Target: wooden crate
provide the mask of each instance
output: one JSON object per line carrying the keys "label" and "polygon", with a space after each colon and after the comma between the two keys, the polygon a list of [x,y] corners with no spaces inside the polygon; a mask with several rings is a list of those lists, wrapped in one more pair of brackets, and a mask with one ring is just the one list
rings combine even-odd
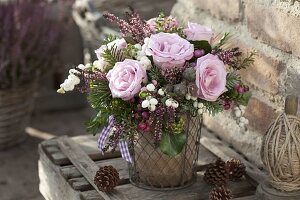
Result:
{"label": "wooden crate", "polygon": [[[228,187],[232,190],[236,200],[254,200],[257,183],[262,181],[265,177],[264,173],[260,171],[257,167],[249,162],[240,155],[230,148],[223,142],[218,139],[211,133],[204,129],[201,140],[201,145],[198,162],[198,178],[196,183],[188,188],[172,191],[154,191],[141,189],[134,186],[129,183],[127,164],[120,156],[120,152],[108,153],[101,155],[97,149],[96,141],[97,137],[88,135],[84,136],[73,137],[71,141],[81,148],[76,150],[70,145],[64,143],[71,140],[66,137],[57,138],[42,142],[39,146],[40,159],[39,164],[40,191],[46,200],[95,200],[108,199],[137,200],[141,199],[146,200],[154,199],[161,200],[204,200],[208,199],[208,194],[212,187],[203,181],[204,170],[208,164],[216,160],[217,156],[226,160],[232,158],[237,158],[242,160],[247,167],[247,176],[238,182],[229,182]],[[112,194],[98,193],[88,181],[95,175],[87,173],[83,176],[78,169],[83,167],[88,171],[95,162],[97,171],[97,166],[112,165],[119,171],[121,180],[119,185]],[[76,167],[70,162],[70,158],[73,162],[75,157]],[[91,162],[86,162],[85,157],[87,157]],[[91,161],[86,155],[90,156]]]}

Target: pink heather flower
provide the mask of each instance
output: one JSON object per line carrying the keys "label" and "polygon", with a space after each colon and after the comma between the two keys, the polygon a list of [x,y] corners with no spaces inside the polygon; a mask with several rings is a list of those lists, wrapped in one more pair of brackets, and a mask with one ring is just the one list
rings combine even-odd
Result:
{"label": "pink heather flower", "polygon": [[141,85],[142,81],[148,77],[144,68],[138,61],[129,59],[126,59],[122,62],[117,62],[113,69],[110,70],[107,75],[107,79],[109,80],[109,87],[114,98],[120,98],[124,100],[129,100],[133,98],[141,89]]}
{"label": "pink heather flower", "polygon": [[182,38],[177,34],[173,33],[165,33],[161,32],[156,34],[151,35],[147,44],[145,53],[149,56],[152,56],[155,64],[163,70],[166,69],[179,68],[184,66],[185,62],[193,57],[194,48],[193,44],[190,43],[186,40]]}
{"label": "pink heather flower", "polygon": [[117,50],[123,49],[123,48],[127,47],[127,44],[124,38],[120,39],[117,39],[111,42],[106,45],[102,45],[101,47],[96,50],[95,51],[96,54],[98,59],[101,60],[102,58],[102,54],[107,48],[110,49],[115,46],[116,46]]}
{"label": "pink heather flower", "polygon": [[211,54],[207,54],[207,55],[197,59],[197,64],[195,68],[196,70],[196,85],[198,89],[197,94],[199,98],[209,101],[216,101],[219,96],[224,92],[226,91],[226,76],[227,74],[225,70],[225,66],[223,62],[216,56]]}
{"label": "pink heather flower", "polygon": [[188,28],[187,28],[183,30],[185,35],[187,36],[187,40],[196,41],[204,40],[209,42],[210,43],[212,42],[213,36],[214,35],[212,31],[209,27],[203,26],[199,24],[195,23],[188,22]]}

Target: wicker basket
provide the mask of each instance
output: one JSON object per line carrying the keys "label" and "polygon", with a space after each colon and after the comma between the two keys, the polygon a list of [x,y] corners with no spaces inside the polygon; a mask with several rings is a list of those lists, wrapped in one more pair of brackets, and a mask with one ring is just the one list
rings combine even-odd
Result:
{"label": "wicker basket", "polygon": [[20,87],[14,89],[10,89],[0,90],[0,150],[2,150],[15,145],[21,142],[25,139],[26,134],[24,132],[25,127],[28,125],[30,118],[33,105],[33,98],[35,83],[30,83],[32,84],[27,84]]}
{"label": "wicker basket", "polygon": [[153,140],[150,136],[150,134],[140,134],[132,151],[133,163],[129,165],[130,179],[131,183],[141,188],[159,190],[170,190],[179,189],[190,185],[196,181],[196,167],[198,155],[201,132],[202,118],[193,118],[189,116],[188,117],[186,125],[187,143],[181,153],[174,157],[170,157],[162,153],[158,147],[155,147]]}

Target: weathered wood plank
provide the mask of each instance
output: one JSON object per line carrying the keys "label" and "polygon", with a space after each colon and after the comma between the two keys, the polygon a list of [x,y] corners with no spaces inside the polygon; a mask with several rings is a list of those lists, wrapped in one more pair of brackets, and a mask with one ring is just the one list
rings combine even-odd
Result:
{"label": "weathered wood plank", "polygon": [[[158,199],[165,200],[204,200],[208,200],[208,192],[214,187],[207,184],[203,181],[203,173],[198,174],[198,179],[196,183],[190,187],[184,189],[172,191],[159,191],[147,190],[135,187],[130,184],[120,185],[122,186],[117,186],[115,190],[118,191],[131,200],[141,200],[139,199],[148,200]],[[255,190],[254,186],[250,184],[244,179],[243,181],[239,182],[229,182],[228,187],[232,190],[235,197],[242,197],[254,194]],[[81,192],[81,196],[83,200],[94,200],[98,198],[96,191],[84,191],[86,192]]]}
{"label": "weathered wood plank", "polygon": [[126,200],[127,198],[123,196],[124,195],[117,192],[107,193],[105,193],[100,191],[94,183],[94,176],[98,170],[98,167],[90,157],[82,150],[80,146],[71,139],[66,136],[62,137],[58,140],[58,144],[63,153],[67,156],[75,167],[82,173],[85,178],[103,198],[105,200],[118,199],[122,200]]}
{"label": "weathered wood plank", "polygon": [[235,200],[258,200],[255,195],[251,195],[251,196],[242,197],[236,198],[233,199]]}
{"label": "weathered wood plank", "polygon": [[237,152],[230,148],[224,143],[225,142],[218,139],[212,134],[210,133],[206,130],[204,130],[200,141],[203,146],[210,151],[215,155],[225,160],[228,160],[234,158],[240,159],[246,166],[247,170],[247,175],[258,183],[260,183],[261,182],[267,178],[267,176],[264,172],[257,168],[257,166],[253,164],[248,161],[241,155],[237,153]]}

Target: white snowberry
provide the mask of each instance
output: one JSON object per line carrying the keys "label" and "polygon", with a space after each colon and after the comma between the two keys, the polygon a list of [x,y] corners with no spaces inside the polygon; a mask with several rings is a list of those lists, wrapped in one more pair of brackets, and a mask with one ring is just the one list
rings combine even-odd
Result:
{"label": "white snowberry", "polygon": [[199,102],[195,101],[194,100],[193,105],[195,108],[198,108],[198,103]]}
{"label": "white snowberry", "polygon": [[165,94],[163,90],[164,89],[159,89],[158,92],[159,95],[163,96]]}
{"label": "white snowberry", "polygon": [[178,108],[179,105],[177,101],[173,101],[172,104],[173,109],[174,108]]}
{"label": "white snowberry", "polygon": [[155,111],[156,110],[156,106],[155,105],[151,105],[149,109],[151,111]]}
{"label": "white snowberry", "polygon": [[149,100],[150,104],[153,105],[157,105],[158,104],[158,100],[154,98],[153,98]]}
{"label": "white snowberry", "polygon": [[236,110],[235,113],[236,118],[237,117],[241,117],[242,114],[240,110]]}
{"label": "white snowberry", "polygon": [[191,98],[193,101],[197,100],[197,97],[191,96]]}
{"label": "white snowberry", "polygon": [[147,100],[144,100],[142,103],[142,108],[147,108],[150,104],[151,103]]}
{"label": "white snowberry", "polygon": [[148,84],[146,87],[147,90],[150,91],[154,91],[155,89],[155,88],[154,84]]}
{"label": "white snowberry", "polygon": [[199,108],[197,111],[197,113],[200,115],[204,113],[202,112],[204,112],[202,108]]}
{"label": "white snowberry", "polygon": [[165,103],[167,107],[173,106],[172,105],[172,100],[171,99],[167,99]]}
{"label": "white snowberry", "polygon": [[190,100],[191,99],[191,95],[190,94],[186,94],[185,98],[187,99],[185,100]]}
{"label": "white snowberry", "polygon": [[203,108],[204,106],[204,104],[200,102],[201,103],[198,103],[197,107],[199,108]]}

